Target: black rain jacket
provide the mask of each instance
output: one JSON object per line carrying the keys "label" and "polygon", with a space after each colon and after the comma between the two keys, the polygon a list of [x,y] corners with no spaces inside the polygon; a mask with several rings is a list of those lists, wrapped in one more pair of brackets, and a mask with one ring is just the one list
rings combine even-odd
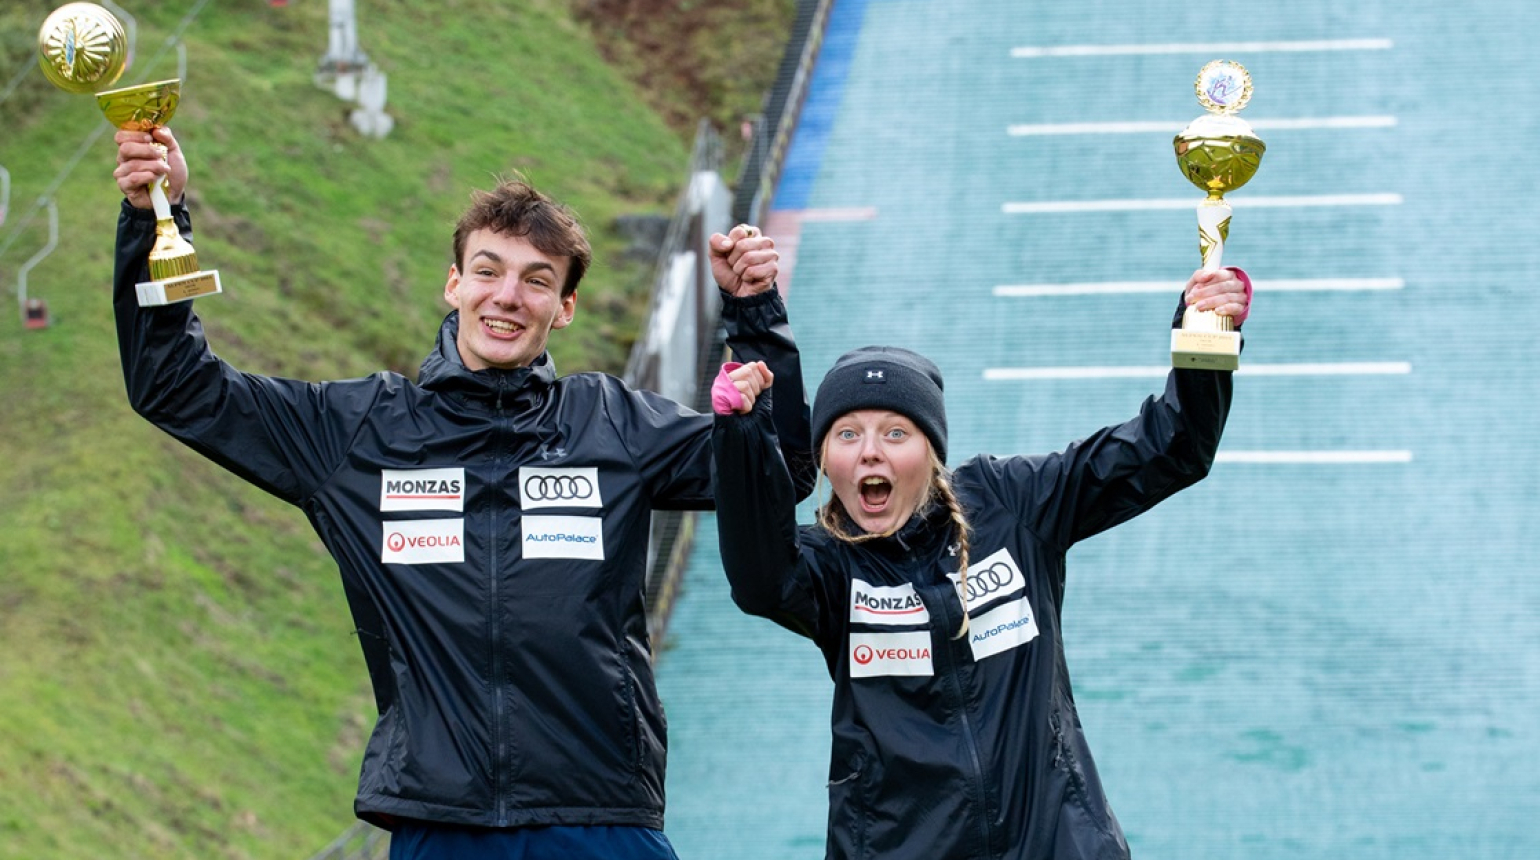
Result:
{"label": "black rain jacket", "polygon": [[[355,807],[358,816],[386,826],[398,817],[473,826],[580,825],[663,826],[667,726],[655,686],[644,604],[644,582],[652,509],[708,509],[711,505],[710,418],[600,373],[557,377],[548,354],[521,370],[470,372],[455,349],[456,314],[448,316],[416,383],[395,373],[318,383],[244,374],[214,356],[190,303],[140,309],[135,296],[154,238],[154,214],[125,205],[119,221],[114,303],[128,397],[135,411],[213,461],[303,510],[337,562],[373,686],[379,717],[365,752]],[[728,342],[742,361],[764,359],[793,393],[775,418],[793,459],[810,464],[808,413],[800,391],[801,363],[775,290],[744,300],[723,296]],[[184,236],[192,232],[185,208],[173,213]],[[801,495],[811,490],[810,472],[803,472]]]}
{"label": "black rain jacket", "polygon": [[833,860],[1122,860],[1130,851],[1104,794],[1074,704],[1060,629],[1067,551],[1073,544],[1135,516],[1204,477],[1212,464],[1232,397],[1231,373],[1175,369],[1161,398],[1148,398],[1137,417],[1045,456],[969,459],[952,473],[953,486],[972,528],[967,594],[969,635],[955,640],[963,610],[956,577],[956,537],[947,512],[935,505],[890,536],[855,545],[837,540],[820,527],[795,525],[796,495],[764,410],[718,418],[714,434],[720,548],[735,602],[746,612],[771,619],[819,645],[834,683],[827,856]]}

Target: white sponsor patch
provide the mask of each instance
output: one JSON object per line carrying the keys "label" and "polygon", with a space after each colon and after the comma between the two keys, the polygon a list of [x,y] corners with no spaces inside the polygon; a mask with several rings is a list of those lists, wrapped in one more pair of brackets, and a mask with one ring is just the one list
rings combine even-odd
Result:
{"label": "white sponsor patch", "polygon": [[[1018,593],[1025,588],[1025,580],[1020,568],[1005,547],[977,562],[970,562],[967,571],[967,608],[970,614],[984,606]],[[959,581],[959,574],[953,573],[948,575],[955,584]]]}
{"label": "white sponsor patch", "polygon": [[598,517],[564,516],[538,516],[524,515],[522,519],[523,541],[523,557],[528,558],[559,558],[601,560],[605,559],[602,528],[603,520]]}
{"label": "white sponsor patch", "polygon": [[463,511],[465,483],[464,468],[442,468],[438,469],[383,470],[381,474],[381,488],[380,511],[385,512],[414,511]]}
{"label": "white sponsor patch", "polygon": [[1003,604],[970,620],[970,643],[975,661],[1015,648],[1036,638],[1039,633],[1028,599],[1024,598]]}
{"label": "white sponsor patch", "polygon": [[850,622],[877,625],[911,625],[929,623],[929,613],[911,584],[888,587],[871,585],[859,579],[852,579]]}
{"label": "white sponsor patch", "polygon": [[597,508],[602,507],[597,467],[567,468],[549,468],[521,467],[518,475],[520,504],[526,510],[547,507],[574,507]]}
{"label": "white sponsor patch", "polygon": [[387,521],[383,523],[382,562],[402,564],[459,563],[464,561],[463,519],[432,519],[405,521]]}
{"label": "white sponsor patch", "polygon": [[866,633],[851,632],[849,640],[850,672],[852,678],[887,676],[932,676],[933,672],[930,634],[926,630],[912,632]]}

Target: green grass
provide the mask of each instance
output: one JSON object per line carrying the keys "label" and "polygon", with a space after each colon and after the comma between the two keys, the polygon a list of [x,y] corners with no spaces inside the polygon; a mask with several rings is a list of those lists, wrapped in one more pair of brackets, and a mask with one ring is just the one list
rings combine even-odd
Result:
{"label": "green grass", "polygon": [[[57,324],[41,333],[24,331],[11,310],[17,269],[45,239],[41,215],[0,259],[0,577],[0,858],[291,858],[308,856],[348,825],[359,758],[375,713],[335,569],[300,513],[208,465],[130,413],[123,394],[109,304],[112,240],[120,196],[111,177],[115,147],[102,137],[57,191],[61,246],[29,275],[30,293],[46,299]],[[218,354],[245,370],[310,379],[356,376],[384,367],[413,374],[441,320],[451,225],[473,190],[515,169],[577,210],[593,235],[598,263],[580,290],[577,323],[552,339],[559,370],[618,369],[636,331],[651,267],[616,264],[624,241],[609,228],[617,214],[670,211],[688,156],[683,133],[664,124],[644,93],[603,60],[591,34],[558,0],[407,0],[363,5],[360,42],[389,78],[388,108],[398,124],[384,141],[362,140],[346,122],[346,105],[312,83],[314,64],[325,48],[326,3],[295,2],[280,10],[254,2],[209,5],[186,32],[188,72],[173,128],[189,155],[199,261],[220,271],[226,293],[198,303]],[[12,175],[10,218],[0,229],[1,244],[101,120],[92,98],[54,92],[34,73],[0,108],[0,162]],[[131,6],[140,30],[137,64],[118,85],[175,76],[175,53],[146,68],[193,2],[144,2]],[[0,15],[0,88],[32,57],[36,26],[55,4],[13,0]]]}

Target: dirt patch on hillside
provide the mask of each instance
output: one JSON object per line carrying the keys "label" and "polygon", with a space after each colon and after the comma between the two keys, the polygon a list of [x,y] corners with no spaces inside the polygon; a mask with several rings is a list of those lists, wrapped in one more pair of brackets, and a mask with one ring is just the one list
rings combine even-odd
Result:
{"label": "dirt patch on hillside", "polygon": [[761,112],[765,95],[772,84],[795,18],[797,0],[737,0],[727,3],[704,0],[572,0],[575,15],[590,26],[606,59],[636,80],[651,104],[686,140],[693,136],[698,120],[705,118],[724,134],[732,158],[743,145],[737,130],[744,120]]}

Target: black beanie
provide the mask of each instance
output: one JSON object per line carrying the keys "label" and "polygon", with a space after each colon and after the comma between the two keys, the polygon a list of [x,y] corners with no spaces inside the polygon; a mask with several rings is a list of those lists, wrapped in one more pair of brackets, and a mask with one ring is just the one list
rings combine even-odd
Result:
{"label": "black beanie", "polygon": [[889,410],[906,416],[927,436],[938,458],[946,462],[947,429],[942,376],[938,367],[923,355],[897,347],[867,346],[851,351],[840,357],[826,375],[817,390],[812,408],[813,442],[815,454],[820,460],[824,438],[837,418],[849,412],[865,409]]}

